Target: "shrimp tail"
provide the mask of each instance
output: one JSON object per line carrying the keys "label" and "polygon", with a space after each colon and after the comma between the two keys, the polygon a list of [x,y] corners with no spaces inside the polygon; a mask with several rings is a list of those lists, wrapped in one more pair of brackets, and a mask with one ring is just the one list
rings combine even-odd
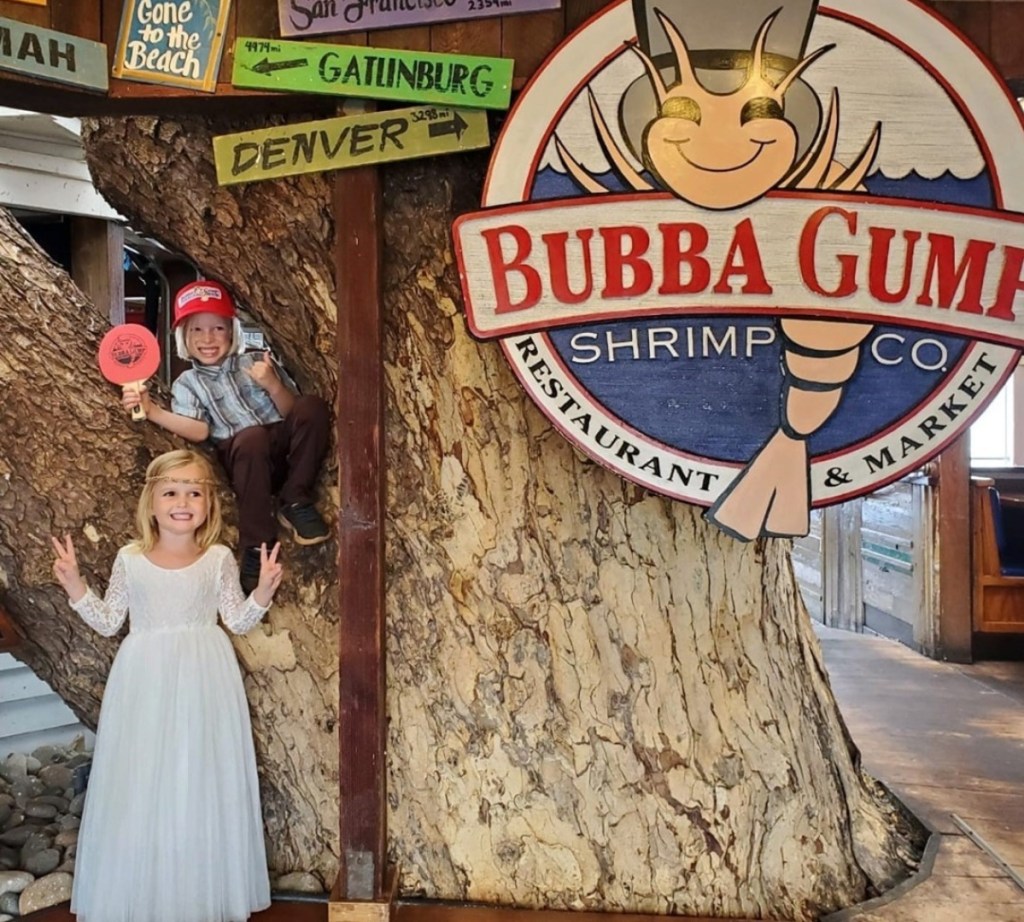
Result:
{"label": "shrimp tail", "polygon": [[767,442],[705,514],[705,518],[739,540],[749,541],[759,537],[794,537],[808,534],[810,526],[810,489],[807,445],[805,439],[795,438],[780,428]]}

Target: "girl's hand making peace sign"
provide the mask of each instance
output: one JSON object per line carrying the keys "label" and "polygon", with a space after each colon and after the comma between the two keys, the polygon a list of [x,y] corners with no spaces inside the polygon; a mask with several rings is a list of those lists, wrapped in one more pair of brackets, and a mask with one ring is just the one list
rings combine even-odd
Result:
{"label": "girl's hand making peace sign", "polygon": [[50,537],[57,557],[52,568],[55,576],[67,593],[71,602],[77,602],[85,595],[87,588],[79,572],[75,550],[70,535],[65,533],[63,545],[57,537]]}
{"label": "girl's hand making peace sign", "polygon": [[257,586],[253,592],[253,599],[262,607],[269,607],[275,592],[281,582],[283,575],[283,565],[277,560],[280,549],[280,542],[275,543],[272,550],[268,552],[265,541],[260,547],[260,560],[261,566],[259,580]]}

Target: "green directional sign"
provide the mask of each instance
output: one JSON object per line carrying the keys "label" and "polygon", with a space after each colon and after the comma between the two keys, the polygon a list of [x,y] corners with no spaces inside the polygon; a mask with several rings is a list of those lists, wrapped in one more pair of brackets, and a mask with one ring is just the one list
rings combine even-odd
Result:
{"label": "green directional sign", "polygon": [[222,185],[270,179],[286,176],[450,153],[490,146],[486,111],[429,106],[419,106],[308,122],[215,137],[213,143],[218,182]]}
{"label": "green directional sign", "polygon": [[99,91],[106,91],[108,87],[106,46],[101,43],[0,17],[0,70],[7,70],[39,78],[78,86]]}
{"label": "green directional sign", "polygon": [[236,40],[232,80],[233,86],[254,89],[326,94],[384,100],[432,103],[472,108],[507,109],[510,103],[514,60],[510,59],[251,38],[240,38]]}

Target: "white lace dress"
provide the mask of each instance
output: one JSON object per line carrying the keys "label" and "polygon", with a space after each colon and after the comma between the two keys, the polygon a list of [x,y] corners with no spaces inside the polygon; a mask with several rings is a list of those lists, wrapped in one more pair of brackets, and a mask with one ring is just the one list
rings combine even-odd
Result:
{"label": "white lace dress", "polygon": [[215,544],[190,566],[175,570],[160,568],[131,546],[119,550],[103,601],[90,591],[73,606],[86,623],[107,637],[116,634],[130,610],[130,631],[115,657],[104,693],[77,852],[71,908],[81,922],[239,922],[270,903],[257,774],[247,703],[234,650],[217,620],[218,610],[228,629],[241,635],[256,625],[267,611],[240,590],[237,565],[227,547]]}

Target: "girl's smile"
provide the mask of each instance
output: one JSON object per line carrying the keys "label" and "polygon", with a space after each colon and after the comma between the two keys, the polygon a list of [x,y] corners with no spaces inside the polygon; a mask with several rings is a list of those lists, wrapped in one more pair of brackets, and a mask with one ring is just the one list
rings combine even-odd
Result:
{"label": "girl's smile", "polygon": [[205,478],[202,471],[196,464],[189,464],[172,471],[168,478],[158,483],[153,495],[152,513],[161,534],[191,534],[205,522],[209,512],[208,485],[197,482]]}

